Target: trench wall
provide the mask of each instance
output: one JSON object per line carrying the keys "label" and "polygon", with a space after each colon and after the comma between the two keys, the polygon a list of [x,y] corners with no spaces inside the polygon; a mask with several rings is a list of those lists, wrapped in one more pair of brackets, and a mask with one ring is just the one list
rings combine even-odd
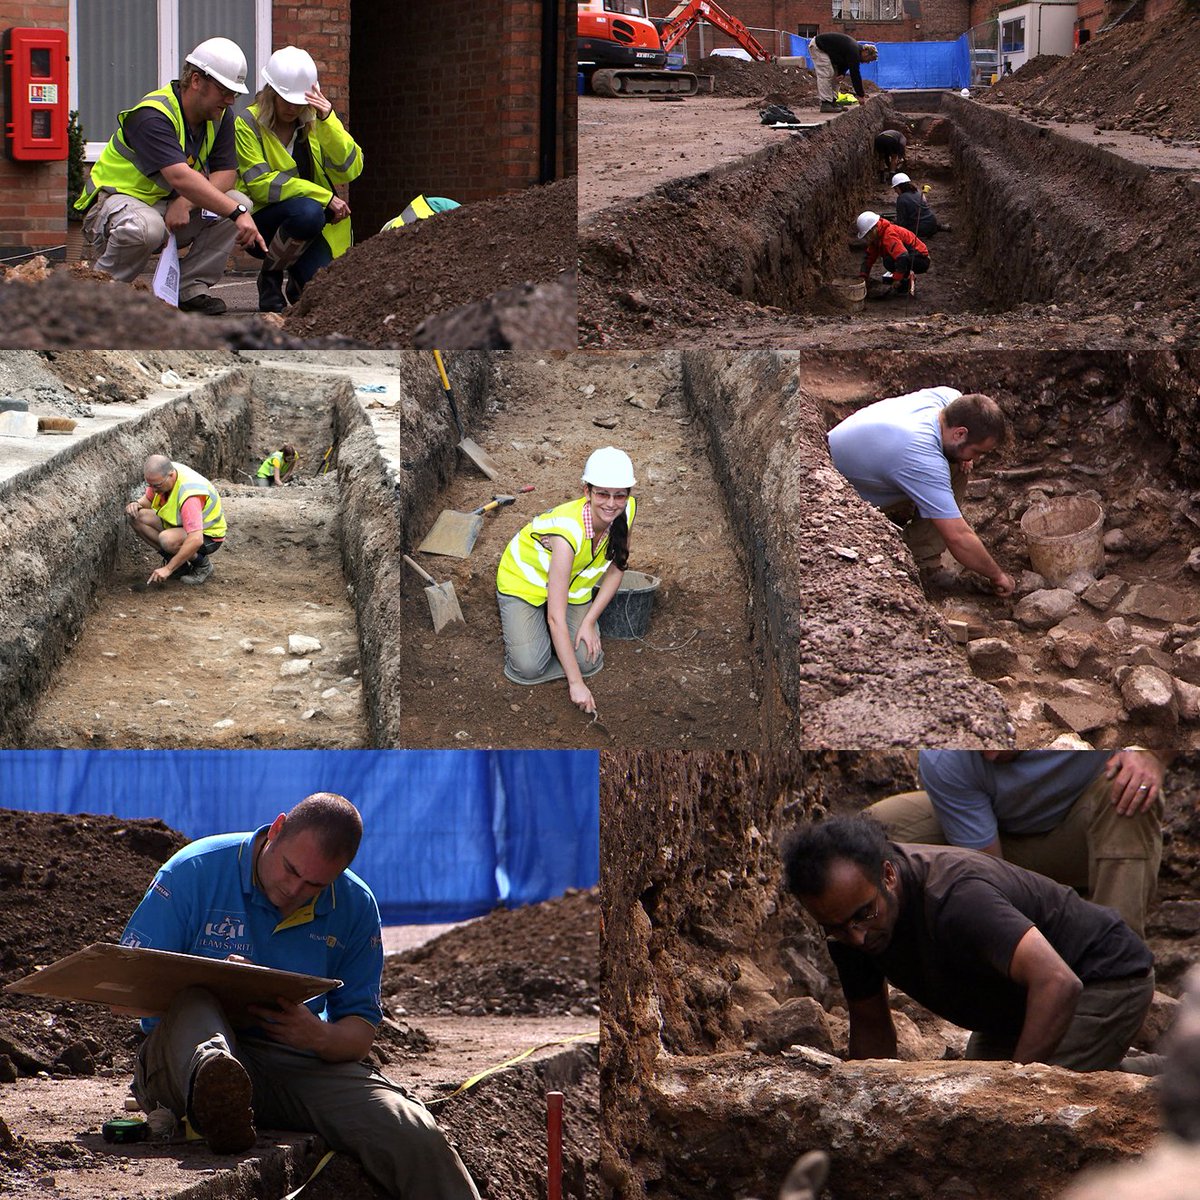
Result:
{"label": "trench wall", "polygon": [[[351,587],[358,623],[369,738],[374,746],[398,747],[400,712],[398,668],[404,650],[398,639],[409,633],[402,625],[400,598],[403,587],[418,579],[403,563],[400,555],[416,546],[440,504],[440,495],[458,467],[457,435],[439,381],[417,366],[414,354],[412,367],[398,366],[403,403],[399,436],[400,466],[393,471],[385,460],[375,429],[348,381],[340,380],[335,396],[335,433],[341,501],[342,565]],[[482,416],[490,377],[489,356],[481,352],[455,356],[454,394],[465,429],[470,430]]]}
{"label": "trench wall", "polygon": [[707,430],[712,461],[725,495],[751,580],[753,614],[790,721],[789,734],[814,747],[956,746],[1007,745],[1009,737],[1006,712],[998,691],[968,674],[965,662],[920,589],[911,557],[888,519],[859,498],[830,462],[820,407],[801,391],[792,355],[765,351],[733,355],[688,351],[681,355],[685,402]]}
{"label": "trench wall", "polygon": [[0,644],[0,746],[19,746],[35,703],[80,632],[101,581],[112,570],[124,527],[123,507],[131,499],[148,454],[166,453],[209,477],[227,477],[248,458],[251,423],[250,387],[246,375],[238,370],[127,423],[71,445],[58,455],[0,484],[0,506],[7,518],[0,532],[0,611],[4,613]]}

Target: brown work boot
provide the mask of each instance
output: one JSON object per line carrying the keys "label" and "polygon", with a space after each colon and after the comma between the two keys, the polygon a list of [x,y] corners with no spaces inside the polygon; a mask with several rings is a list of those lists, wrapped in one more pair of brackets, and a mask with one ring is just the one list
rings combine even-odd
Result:
{"label": "brown work boot", "polygon": [[252,1083],[242,1064],[235,1058],[222,1054],[205,1059],[197,1069],[193,1077],[189,1114],[193,1127],[204,1137],[214,1154],[242,1153],[254,1146],[257,1134],[253,1123],[252,1096]]}

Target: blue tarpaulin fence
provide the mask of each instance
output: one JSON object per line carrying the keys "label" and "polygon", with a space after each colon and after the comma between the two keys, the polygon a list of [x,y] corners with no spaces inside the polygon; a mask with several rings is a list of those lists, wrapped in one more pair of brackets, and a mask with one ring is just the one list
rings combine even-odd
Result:
{"label": "blue tarpaulin fence", "polygon": [[362,813],[366,835],[352,868],[373,888],[386,923],[452,921],[484,913],[501,901],[511,906],[552,898],[570,887],[593,887],[598,881],[599,845],[598,754],[585,751],[0,751],[0,806],[35,811],[108,814],[124,818],[160,818],[192,840],[209,834],[255,829],[314,791],[334,791],[349,798]]}
{"label": "blue tarpaulin fence", "polygon": [[[966,34],[954,41],[944,42],[876,42],[879,56],[875,63],[861,65],[861,75],[884,90],[961,88],[970,86],[971,78],[970,50]],[[812,66],[808,49],[809,39],[789,34],[792,47],[790,54],[797,56],[804,55]]]}

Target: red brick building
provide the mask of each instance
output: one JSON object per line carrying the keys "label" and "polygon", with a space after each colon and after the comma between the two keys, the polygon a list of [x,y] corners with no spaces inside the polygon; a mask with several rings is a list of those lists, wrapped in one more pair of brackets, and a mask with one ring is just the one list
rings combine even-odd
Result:
{"label": "red brick building", "polygon": [[[70,107],[79,111],[90,162],[114,130],[116,113],[177,73],[184,53],[202,39],[219,34],[233,38],[248,55],[252,92],[270,52],[286,43],[304,46],[318,63],[322,87],[363,148],[366,170],[349,192],[357,235],[369,236],[421,191],[465,202],[493,196],[575,173],[574,5],[565,0],[443,0],[418,0],[396,5],[338,0],[299,4],[293,0],[255,0],[236,9],[238,28],[213,23],[203,4],[158,0],[158,28],[123,38],[122,17],[131,20],[145,9],[115,0],[45,0],[39,3],[0,0],[0,29],[29,26],[68,30],[70,41]],[[67,168],[65,162],[17,162],[0,156],[0,260],[41,250],[60,255],[67,234]]]}

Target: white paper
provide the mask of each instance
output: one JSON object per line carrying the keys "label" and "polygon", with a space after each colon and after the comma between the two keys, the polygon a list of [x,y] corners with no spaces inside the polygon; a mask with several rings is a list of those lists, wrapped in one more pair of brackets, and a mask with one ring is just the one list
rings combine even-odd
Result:
{"label": "white paper", "polygon": [[174,307],[178,307],[180,272],[178,249],[175,234],[171,233],[160,255],[159,262],[153,280],[153,291],[156,296]]}

